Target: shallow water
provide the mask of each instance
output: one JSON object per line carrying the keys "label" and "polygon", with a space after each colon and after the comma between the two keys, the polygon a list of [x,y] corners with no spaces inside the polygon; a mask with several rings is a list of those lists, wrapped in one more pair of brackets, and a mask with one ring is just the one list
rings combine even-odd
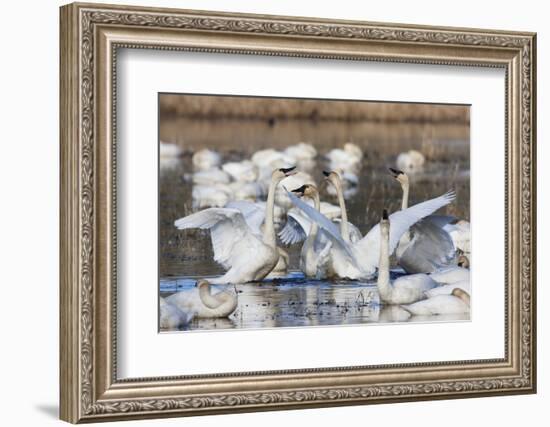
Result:
{"label": "shallow water", "polygon": [[[196,318],[180,330],[243,329],[343,325],[374,323],[468,320],[470,315],[436,316],[411,316],[404,310],[397,306],[385,306],[381,304],[375,282],[343,281],[334,282],[306,280],[301,272],[293,272],[284,278],[240,285],[230,285],[237,293],[238,301],[237,310],[228,318],[209,319]],[[161,280],[161,296],[166,297],[177,292],[195,287],[195,279],[185,277]],[[213,286],[213,294],[224,286]],[[394,271],[391,276],[396,277],[403,273]]]}
{"label": "shallow water", "polygon": [[[391,212],[400,209],[402,193],[401,186],[387,173],[387,167],[395,165],[395,159],[400,152],[415,148],[430,154],[423,173],[411,177],[410,205],[441,195],[450,189],[455,189],[457,200],[439,212],[470,220],[470,150],[468,136],[469,131],[466,125],[438,125],[407,123],[367,123],[292,121],[277,122],[274,126],[262,122],[237,120],[211,121],[177,120],[161,120],[161,140],[179,143],[186,155],[160,170],[159,225],[159,275],[161,296],[194,285],[196,278],[223,274],[223,269],[214,262],[209,232],[196,229],[179,231],[174,226],[174,221],[195,211],[191,197],[193,185],[189,178],[192,173],[191,154],[201,148],[211,148],[221,152],[224,161],[239,161],[250,157],[255,151],[270,146],[280,149],[303,140],[313,142],[319,153],[311,173],[318,184],[322,182],[322,171],[327,166],[322,155],[350,140],[362,147],[365,153],[356,195],[346,201],[349,219],[364,234],[379,221],[382,209],[387,208]],[[240,302],[235,313],[228,319],[197,319],[188,327],[192,330],[331,325],[375,323],[404,320],[399,310],[381,307],[374,283],[305,281],[300,275],[292,274],[284,280],[254,284],[236,285]],[[300,244],[285,248],[290,254],[290,271],[298,271]],[[447,317],[435,316],[429,319],[410,318],[405,321],[426,321],[465,320],[463,316]],[[337,204],[336,200],[321,186],[321,200]],[[426,134],[432,135],[426,144]]]}

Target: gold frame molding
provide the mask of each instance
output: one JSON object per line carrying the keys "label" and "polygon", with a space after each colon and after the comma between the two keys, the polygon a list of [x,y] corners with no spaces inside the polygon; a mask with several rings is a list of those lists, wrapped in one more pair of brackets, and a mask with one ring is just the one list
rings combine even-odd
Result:
{"label": "gold frame molding", "polygon": [[[61,7],[60,134],[61,141],[60,264],[60,418],[73,423],[113,420],[361,404],[527,393],[536,392],[536,185],[535,104],[536,37],[534,33],[346,21],[92,4],[72,4]],[[506,280],[505,355],[502,359],[224,374],[163,378],[116,379],[116,143],[116,60],[118,48],[182,50],[234,54],[267,55],[453,65],[505,68],[506,75],[506,149],[505,274]]]}

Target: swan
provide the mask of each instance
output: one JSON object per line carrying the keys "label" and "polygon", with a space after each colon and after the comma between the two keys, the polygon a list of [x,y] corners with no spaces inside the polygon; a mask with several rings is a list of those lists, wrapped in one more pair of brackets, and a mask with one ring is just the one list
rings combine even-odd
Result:
{"label": "swan", "polygon": [[317,155],[317,151],[313,145],[305,142],[300,142],[300,143],[293,145],[287,147],[283,152],[284,155],[287,156],[297,162],[304,161],[313,160]]}
{"label": "swan", "polygon": [[249,160],[245,160],[240,162],[228,162],[222,165],[222,170],[228,174],[234,181],[251,183],[256,181],[258,178],[258,167],[253,163]]}
{"label": "swan", "polygon": [[396,165],[398,169],[403,170],[409,173],[416,173],[421,171],[425,162],[425,158],[423,154],[416,150],[411,150],[399,154],[396,160]]}
{"label": "swan", "polygon": [[[302,247],[300,255],[300,268],[306,277],[320,279],[326,277],[326,269],[329,258],[329,252],[332,244],[328,238],[323,233],[319,233],[319,227],[317,223],[313,222],[308,235]],[[320,202],[319,193],[316,187],[312,185],[304,185],[291,191],[303,197],[307,197],[313,200],[315,209],[320,212]]]}
{"label": "swan", "polygon": [[[341,186],[341,192],[343,196],[346,200],[354,196],[358,193],[359,182],[359,178],[357,174],[350,172],[345,171],[337,168],[332,170],[338,173],[340,178]],[[327,186],[327,192],[330,196],[335,197],[339,197],[337,188],[333,186]]]}
{"label": "swan", "polygon": [[[344,240],[338,227],[326,217],[291,193],[288,194],[293,204],[324,230],[333,243],[331,250],[331,267],[333,271],[333,276],[355,280],[360,279],[368,279],[373,276],[377,268],[380,250],[380,241],[379,224],[375,225],[363,238],[355,242],[349,242]],[[390,235],[390,245],[389,254],[393,253],[401,237],[413,224],[454,200],[455,196],[453,192],[449,192],[441,196],[416,205],[405,210],[393,213],[390,217],[393,224]]]}
{"label": "swan", "polygon": [[470,263],[469,259],[466,255],[462,254],[458,256],[458,261],[457,265],[460,267],[462,267],[468,269],[470,268]]}
{"label": "swan", "polygon": [[[408,273],[430,273],[439,269],[456,263],[456,250],[450,235],[443,227],[455,218],[448,216],[434,215],[430,215],[410,228],[400,239],[396,252],[397,260],[400,266]],[[403,192],[401,210],[408,209],[409,187],[409,179],[408,175],[400,170],[389,168],[390,173],[401,185]]]}
{"label": "swan", "polygon": [[469,313],[470,309],[470,295],[465,291],[459,288],[455,288],[450,294],[444,295],[437,295],[422,301],[420,301],[407,305],[402,305],[402,307],[413,315],[433,315],[460,314]]}
{"label": "swan", "polygon": [[437,282],[424,273],[402,276],[391,282],[390,277],[390,222],[387,211],[384,209],[382,219],[379,224],[380,232],[380,250],[377,285],[381,301],[388,304],[409,304],[426,298],[425,292],[438,286]]}
{"label": "swan", "polygon": [[194,185],[192,190],[193,208],[196,209],[202,209],[210,207],[224,207],[233,197],[233,191],[228,185],[222,184],[217,184],[213,185]]}
{"label": "swan", "polygon": [[337,148],[328,152],[325,156],[329,161],[329,167],[331,170],[340,169],[347,172],[354,173],[358,173],[361,167],[361,163],[363,158],[363,151],[355,144],[349,142],[344,145],[343,149]]}
{"label": "swan", "polygon": [[[266,202],[253,202],[238,200],[234,200],[225,205],[226,208],[236,209],[240,211],[247,225],[254,234],[262,235],[262,225],[265,221],[266,211]],[[290,263],[290,256],[285,250],[277,246],[279,257],[276,265],[266,277],[267,278],[275,278],[285,276],[288,272],[288,267]]]}
{"label": "swan", "polygon": [[215,262],[219,263],[227,270],[225,274],[209,281],[214,284],[233,283],[243,283],[262,280],[272,271],[279,261],[280,253],[277,248],[273,216],[275,192],[277,185],[286,177],[293,173],[294,168],[277,169],[273,172],[266,205],[265,225],[263,233],[259,233],[248,225],[241,211],[234,208],[211,208],[186,216],[175,221],[175,226],[179,229],[198,228],[210,230]]}
{"label": "swan", "polygon": [[192,178],[193,184],[200,185],[228,184],[230,182],[230,178],[228,174],[220,169],[216,167],[205,170],[201,170],[194,173]]}
{"label": "swan", "polygon": [[466,268],[458,266],[452,266],[445,268],[435,271],[429,275],[438,283],[448,284],[463,281],[470,281],[470,270]]}
{"label": "swan", "polygon": [[232,292],[228,289],[223,290],[214,294],[211,291],[211,285],[210,281],[204,280],[199,280],[194,288],[189,289],[177,292],[166,298],[166,302],[176,307],[185,312],[195,312],[196,316],[201,318],[226,317],[233,313],[237,307],[238,298],[236,292]]}
{"label": "swan", "polygon": [[456,248],[466,254],[468,254],[471,252],[470,231],[470,223],[465,220],[460,220],[455,223],[451,223],[444,226],[444,229],[448,232],[451,237]]}
{"label": "swan", "polygon": [[180,164],[180,158],[183,154],[183,150],[175,144],[171,143],[166,143],[161,141],[159,145],[159,162],[160,172],[163,173],[176,169]]}
{"label": "swan", "polygon": [[160,297],[159,306],[160,315],[159,316],[159,326],[161,330],[170,330],[177,329],[190,323],[195,315],[195,311],[183,311],[177,307],[172,304],[168,303],[164,298]]}
{"label": "swan", "polygon": [[340,174],[336,171],[326,172],[328,171],[323,171],[323,175],[325,176],[325,180],[330,184],[328,188],[334,188],[338,199],[339,206],[341,210],[341,214],[340,229],[341,235],[346,242],[350,242],[352,239],[351,233],[353,233],[353,240],[360,240],[362,236],[358,229],[352,224],[348,222],[347,209],[346,209],[344,193],[342,181]]}
{"label": "swan", "polygon": [[307,184],[312,185],[316,184],[313,178],[310,174],[300,171],[286,178],[281,182],[281,186],[278,187],[275,193],[275,203],[280,207],[287,211],[293,206],[287,194],[286,188],[298,188]]}
{"label": "swan", "polygon": [[206,170],[218,167],[221,163],[221,155],[213,150],[207,149],[201,149],[193,154],[192,159],[193,166],[196,171]]}
{"label": "swan", "polygon": [[464,280],[466,281],[461,281],[436,287],[425,292],[426,296],[429,298],[433,297],[437,295],[447,295],[451,294],[454,289],[461,289],[466,292],[471,293],[471,285],[469,280]]}
{"label": "swan", "polygon": [[261,187],[255,182],[248,182],[237,181],[229,183],[229,187],[232,192],[232,200],[242,200],[247,201],[254,202],[261,196],[263,192]]}
{"label": "swan", "polygon": [[183,153],[183,150],[176,144],[172,143],[168,143],[161,141],[159,145],[159,156],[161,160],[180,157]]}

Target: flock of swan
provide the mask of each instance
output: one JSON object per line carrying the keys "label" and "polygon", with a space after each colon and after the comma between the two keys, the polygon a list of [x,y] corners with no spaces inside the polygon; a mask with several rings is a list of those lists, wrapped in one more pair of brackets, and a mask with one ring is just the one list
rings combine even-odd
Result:
{"label": "flock of swan", "polygon": [[[317,185],[308,172],[317,153],[312,144],[300,143],[281,151],[271,149],[258,151],[248,161],[221,163],[221,155],[208,149],[197,151],[192,158],[195,171],[192,177],[194,206],[201,210],[174,221],[178,230],[198,228],[209,231],[215,261],[225,269],[224,275],[206,280],[199,280],[194,288],[174,293],[160,301],[160,329],[176,329],[191,322],[194,317],[227,317],[237,309],[238,295],[233,285],[261,281],[267,278],[287,275],[290,257],[282,245],[301,245],[299,266],[305,277],[317,280],[375,280],[382,304],[395,306],[411,315],[468,314],[470,307],[470,284],[469,255],[470,251],[469,222],[434,212],[454,201],[456,195],[452,191],[412,206],[408,204],[410,186],[409,175],[422,168],[425,159],[420,153],[412,151],[398,155],[397,166],[405,170],[389,168],[390,173],[402,187],[402,209],[390,214],[384,209],[379,223],[364,234],[348,220],[345,201],[357,186],[363,155],[359,147],[349,143],[326,154],[331,171],[323,172],[329,193],[337,197],[338,207],[321,201]],[[390,258],[392,254],[406,274],[392,280],[390,274]]]}

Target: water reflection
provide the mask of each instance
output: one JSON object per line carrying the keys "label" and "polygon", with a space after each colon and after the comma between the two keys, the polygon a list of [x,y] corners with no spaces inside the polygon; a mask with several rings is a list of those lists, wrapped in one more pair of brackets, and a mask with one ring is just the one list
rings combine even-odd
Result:
{"label": "water reflection", "polygon": [[[288,276],[275,280],[238,285],[234,285],[238,296],[238,307],[229,318],[196,318],[181,330],[242,329],[341,325],[375,323],[445,321],[468,320],[469,315],[427,316],[412,316],[399,306],[389,306],[381,305],[375,282],[340,281],[336,282],[306,280],[301,272],[292,272]],[[161,296],[166,297],[176,292],[195,287],[195,279],[186,277],[161,280]],[[395,269],[391,274],[394,278],[403,273]]]}

